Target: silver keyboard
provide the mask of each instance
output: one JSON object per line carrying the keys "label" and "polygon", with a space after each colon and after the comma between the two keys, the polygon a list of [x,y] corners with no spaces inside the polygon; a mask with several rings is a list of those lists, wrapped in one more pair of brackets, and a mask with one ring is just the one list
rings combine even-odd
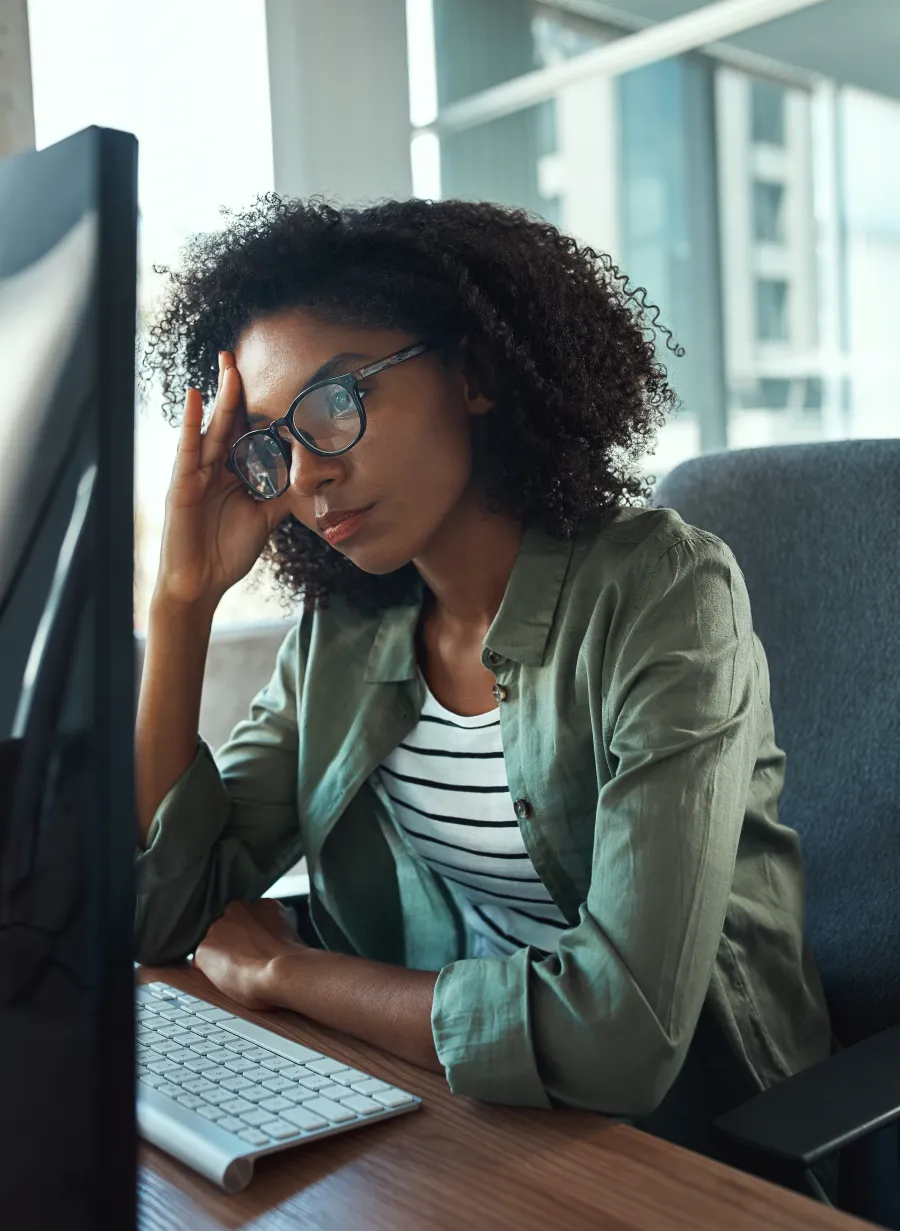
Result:
{"label": "silver keyboard", "polygon": [[241,1191],[251,1179],[256,1157],[410,1111],[422,1105],[416,1096],[163,983],[157,982],[136,987],[137,1121],[140,1135],[230,1192]]}

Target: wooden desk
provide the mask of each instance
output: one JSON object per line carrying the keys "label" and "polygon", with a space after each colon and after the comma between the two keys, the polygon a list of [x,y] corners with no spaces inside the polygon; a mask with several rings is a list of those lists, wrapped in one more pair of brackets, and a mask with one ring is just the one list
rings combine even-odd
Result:
{"label": "wooden desk", "polygon": [[629,1231],[825,1231],[872,1226],[811,1200],[592,1113],[503,1108],[452,1096],[442,1078],[288,1012],[259,1014],[239,1009],[191,967],[138,971],[140,981],[163,980],[416,1093],[425,1100],[420,1111],[261,1159],[248,1189],[231,1197],[152,1146],[141,1142],[139,1184],[140,1231],[200,1231],[252,1227],[254,1231],[413,1231],[462,1228],[466,1231],[601,1228]]}

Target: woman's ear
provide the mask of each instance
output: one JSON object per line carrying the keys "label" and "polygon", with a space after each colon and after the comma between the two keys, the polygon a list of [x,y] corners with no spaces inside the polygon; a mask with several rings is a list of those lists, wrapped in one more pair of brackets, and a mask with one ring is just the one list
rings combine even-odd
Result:
{"label": "woman's ear", "polygon": [[491,388],[492,382],[490,367],[483,356],[470,343],[467,335],[460,340],[460,372],[462,377],[464,393],[468,405],[469,413],[477,415],[484,414],[494,408],[494,402],[481,391]]}

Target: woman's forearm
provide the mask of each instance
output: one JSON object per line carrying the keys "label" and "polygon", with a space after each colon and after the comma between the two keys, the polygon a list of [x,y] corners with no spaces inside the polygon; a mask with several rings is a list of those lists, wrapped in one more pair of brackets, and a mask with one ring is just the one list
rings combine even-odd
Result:
{"label": "woman's forearm", "polygon": [[272,1004],[295,1011],[323,1024],[353,1036],[431,1071],[444,1072],[436,1052],[431,1025],[431,1011],[437,973],[401,968],[361,958],[314,949],[304,949],[275,958],[270,965],[265,994]]}
{"label": "woman's forearm", "polygon": [[157,808],[169,790],[188,768],[195,757],[203,681],[214,608],[211,604],[185,606],[155,600],[151,606],[135,730],[135,786],[139,845],[143,846]]}

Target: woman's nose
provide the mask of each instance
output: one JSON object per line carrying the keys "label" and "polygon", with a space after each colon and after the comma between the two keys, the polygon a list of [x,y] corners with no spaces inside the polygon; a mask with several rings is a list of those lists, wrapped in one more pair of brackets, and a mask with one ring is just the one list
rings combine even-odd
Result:
{"label": "woman's nose", "polygon": [[313,496],[323,482],[339,477],[344,464],[342,456],[323,456],[313,452],[296,440],[291,440],[291,456],[290,479],[291,486],[302,496]]}

